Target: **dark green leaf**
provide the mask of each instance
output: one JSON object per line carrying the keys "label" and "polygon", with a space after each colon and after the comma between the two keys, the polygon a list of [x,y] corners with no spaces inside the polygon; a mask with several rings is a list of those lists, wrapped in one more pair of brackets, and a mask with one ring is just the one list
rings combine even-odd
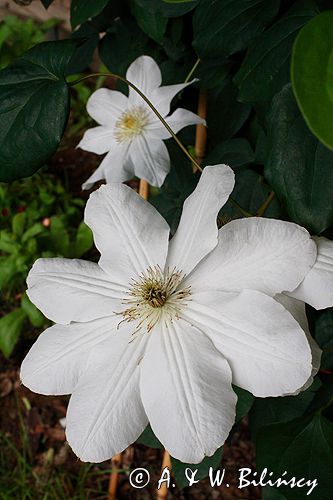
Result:
{"label": "dark green leaf", "polygon": [[194,9],[199,2],[199,0],[190,0],[179,2],[165,2],[165,0],[135,0],[143,7],[149,8],[160,11],[165,17],[176,17],[181,16],[189,12]]}
{"label": "dark green leaf", "polygon": [[189,467],[193,471],[197,470],[195,477],[196,480],[204,479],[208,476],[210,467],[214,470],[218,468],[221,462],[223,452],[223,448],[221,447],[210,457],[205,457],[203,461],[199,464],[187,464],[173,458],[171,458],[172,472],[176,480],[178,487],[181,488],[188,486],[189,482],[185,474],[185,470]]}
{"label": "dark green leaf", "polygon": [[138,443],[143,444],[146,446],[153,448],[158,448],[162,450],[163,446],[157,438],[153,432],[149,424],[144,431],[139,437],[137,440]]}
{"label": "dark green leaf", "polygon": [[279,0],[272,0],[268,2],[265,0],[240,0],[236,1],[232,0],[205,0],[200,2],[196,10],[193,19],[194,37],[193,46],[201,59],[227,56],[246,48],[251,41],[261,33],[266,25],[277,13],[279,6]]}
{"label": "dark green leaf", "polygon": [[108,33],[105,35],[100,43],[99,50],[102,60],[109,70],[119,74],[124,75],[129,65],[138,57],[143,54],[152,55],[151,51],[148,47],[149,38],[139,29],[134,21],[130,18],[125,20],[126,22],[121,19],[117,19],[112,25]]}
{"label": "dark green leaf", "polygon": [[333,206],[331,202],[333,189],[333,153],[318,141],[309,130],[302,117],[292,92],[291,86],[287,85],[274,97],[268,119],[268,153],[265,166],[265,175],[279,198],[285,205],[292,220],[304,226],[313,233],[320,233],[333,224]]}
{"label": "dark green leaf", "polygon": [[78,73],[86,69],[90,64],[92,60],[94,52],[99,42],[99,36],[98,29],[93,21],[89,21],[81,25],[71,36],[72,39],[82,39],[84,40],[80,45],[75,51],[68,65],[66,73],[69,75]]}
{"label": "dark green leaf", "polygon": [[6,357],[10,356],[20,335],[23,325],[26,316],[24,311],[20,308],[19,308],[0,318],[0,349]]}
{"label": "dark green leaf", "polygon": [[233,169],[241,166],[247,165],[253,162],[254,158],[254,154],[250,145],[246,139],[242,138],[238,138],[236,139],[232,139],[222,142],[215,147],[209,154],[205,159],[205,164],[208,165],[221,164],[219,163],[230,165]]}
{"label": "dark green leaf", "polygon": [[233,389],[237,396],[236,414],[235,421],[236,423],[248,414],[253,404],[255,399],[253,395],[249,392],[244,389],[240,388],[236,386],[233,386]]}
{"label": "dark green leaf", "polygon": [[312,132],[329,148],[333,150],[333,129],[332,125],[333,107],[333,11],[328,11],[321,14],[313,19],[301,30],[294,44],[291,71],[293,89],[298,103],[305,119]]}
{"label": "dark green leaf", "polygon": [[109,0],[71,0],[71,10],[70,14],[71,24],[74,30],[75,27],[100,13],[107,4]]}
{"label": "dark green leaf", "polygon": [[298,418],[304,415],[309,406],[316,395],[316,391],[320,388],[321,384],[319,380],[316,378],[312,385],[305,391],[296,396],[287,396],[275,398],[256,398],[250,414],[250,424],[251,432],[254,437],[256,436],[261,427],[273,424],[284,423]]}
{"label": "dark green leaf", "polygon": [[[256,452],[257,470],[262,470],[266,468],[275,474],[268,479],[275,480],[287,471],[282,479],[290,479],[294,476],[298,480],[305,477],[305,481],[312,481],[317,480],[318,484],[309,497],[320,500],[331,500],[332,496],[331,473],[333,469],[333,424],[319,414],[312,417],[305,418],[292,422],[263,427],[258,434]],[[282,485],[278,490],[289,500],[304,500],[312,486],[308,486],[290,488]]]}
{"label": "dark green leaf", "polygon": [[321,312],[319,316],[315,322],[314,336],[316,341],[323,351],[321,361],[321,368],[328,370],[333,370],[333,312],[332,308],[330,308]]}
{"label": "dark green leaf", "polygon": [[168,19],[162,15],[161,11],[157,11],[146,6],[145,7],[141,6],[138,2],[134,1],[131,5],[132,5],[132,12],[135,17],[140,28],[151,38],[160,44],[162,43],[164,34],[166,30]]}
{"label": "dark green leaf", "polygon": [[74,254],[75,257],[78,258],[82,256],[85,253],[92,247],[93,243],[93,237],[92,232],[88,226],[83,222],[81,222],[78,228],[76,235]]}
{"label": "dark green leaf", "polygon": [[263,500],[286,500],[286,497],[281,494],[278,490],[268,486],[267,485],[264,489],[263,487]]}
{"label": "dark green leaf", "polygon": [[15,274],[16,272],[16,268],[15,257],[13,256],[10,256],[6,257],[0,257],[0,292],[1,294],[1,289],[9,284],[12,278]]}
{"label": "dark green leaf", "polygon": [[67,256],[69,248],[69,235],[66,227],[63,220],[60,216],[55,216],[51,218],[50,234],[50,238],[52,245],[52,249],[57,253],[63,256]]}
{"label": "dark green leaf", "polygon": [[65,128],[69,112],[69,90],[65,80],[66,68],[76,46],[74,42],[67,40],[58,42],[45,42],[34,47],[7,68],[0,72],[0,180],[7,181],[32,175],[56,151]]}
{"label": "dark green leaf", "polygon": [[[250,213],[255,214],[271,193],[271,189],[262,176],[253,170],[246,169],[241,171],[236,170],[236,180],[235,187],[232,194],[232,198],[244,209]],[[238,218],[242,216],[240,210],[229,200],[220,212],[221,220],[223,222],[229,218]],[[266,210],[264,216],[269,217],[276,218],[280,216],[280,206],[278,201],[275,197]]]}
{"label": "dark green leaf", "polygon": [[26,214],[25,212],[22,212],[15,214],[12,220],[12,227],[13,233],[17,236],[21,236],[24,230],[25,225],[26,221]]}
{"label": "dark green leaf", "polygon": [[30,300],[26,294],[25,292],[22,296],[21,301],[21,307],[28,317],[32,325],[38,328],[42,327],[44,325],[45,319],[43,315],[37,308]]}
{"label": "dark green leaf", "polygon": [[245,59],[235,78],[235,81],[239,87],[239,100],[248,102],[267,101],[290,80],[290,56],[293,42],[300,28],[316,15],[318,11],[316,5],[310,0],[300,0],[293,5],[283,18],[273,25],[259,37],[256,40],[251,46]]}
{"label": "dark green leaf", "polygon": [[41,0],[41,1],[43,5],[46,9],[52,4],[54,0]]}
{"label": "dark green leaf", "polygon": [[211,141],[215,144],[230,138],[237,133],[244,124],[250,113],[251,109],[251,105],[238,102],[237,99],[237,89],[233,83],[229,81],[226,85],[222,86],[219,90],[215,90],[208,93],[207,119],[207,123]]}

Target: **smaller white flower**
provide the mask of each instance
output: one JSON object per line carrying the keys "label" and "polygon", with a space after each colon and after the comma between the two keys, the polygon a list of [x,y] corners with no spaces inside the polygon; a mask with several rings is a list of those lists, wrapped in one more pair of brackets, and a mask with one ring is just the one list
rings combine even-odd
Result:
{"label": "smaller white flower", "polygon": [[[97,181],[105,178],[107,182],[123,182],[136,176],[147,181],[151,185],[160,187],[170,169],[170,158],[163,140],[172,137],[139,94],[130,88],[128,97],[118,91],[102,88],[93,93],[87,103],[87,111],[100,126],[87,130],[78,146],[85,150],[99,154],[108,153],[94,174],[83,184],[83,189],[89,189]],[[154,60],[148,56],[140,56],[129,67],[126,74],[127,80],[134,84],[153,104],[175,133],[188,125],[205,124],[204,120],[190,111],[180,108],[168,116],[172,99],[177,93],[196,80],[182,84],[161,86],[162,80],[160,69]]]}

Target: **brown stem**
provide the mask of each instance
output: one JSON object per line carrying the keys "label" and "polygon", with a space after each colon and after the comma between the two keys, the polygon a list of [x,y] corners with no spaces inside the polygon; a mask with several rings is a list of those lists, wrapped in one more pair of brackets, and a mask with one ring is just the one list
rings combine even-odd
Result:
{"label": "brown stem", "polygon": [[258,210],[256,214],[258,217],[262,217],[265,213],[268,207],[272,201],[275,195],[276,194],[272,191],[264,202]]}

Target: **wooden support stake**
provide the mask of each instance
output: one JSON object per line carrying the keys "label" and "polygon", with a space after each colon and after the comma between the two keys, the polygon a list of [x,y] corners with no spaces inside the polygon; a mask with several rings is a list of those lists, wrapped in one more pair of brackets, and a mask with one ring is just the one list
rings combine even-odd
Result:
{"label": "wooden support stake", "polygon": [[148,200],[149,194],[149,185],[147,182],[147,181],[140,179],[139,188],[139,194],[143,199]]}
{"label": "wooden support stake", "polygon": [[[205,155],[207,135],[207,130],[205,126],[199,123],[196,127],[195,151],[196,161],[200,165]],[[201,118],[206,119],[207,107],[207,96],[206,91],[202,89],[200,91],[198,105],[198,114]],[[193,172],[196,172],[197,168],[194,164],[193,167]]]}
{"label": "wooden support stake", "polygon": [[119,477],[118,471],[121,465],[122,460],[122,456],[121,454],[117,454],[111,459],[111,463],[112,471],[110,475],[108,493],[108,500],[116,500],[116,496]]}
{"label": "wooden support stake", "polygon": [[[167,498],[168,494],[168,489],[165,482],[163,482],[160,488],[156,490],[156,498],[159,500],[163,500]],[[171,471],[171,463],[170,454],[165,449],[164,452],[162,464],[162,472],[165,467],[168,467],[169,471]]]}

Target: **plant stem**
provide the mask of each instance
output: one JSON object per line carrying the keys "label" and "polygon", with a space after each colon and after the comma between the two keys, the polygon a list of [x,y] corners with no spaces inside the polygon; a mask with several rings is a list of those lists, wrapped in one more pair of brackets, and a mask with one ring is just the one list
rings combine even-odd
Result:
{"label": "plant stem", "polygon": [[136,86],[125,78],[119,75],[111,73],[92,73],[71,82],[67,82],[69,86],[73,86],[84,80],[91,78],[104,76],[114,78],[124,82],[136,92],[137,92],[155,114],[176,142],[179,147],[196,167],[196,168],[202,172],[202,168],[200,166],[190,154],[182,143],[178,138],[166,121],[151,102]]}
{"label": "plant stem", "polygon": [[263,216],[268,207],[272,201],[275,195],[274,191],[271,191],[267,198],[262,205],[261,205],[256,214],[259,217]]}
{"label": "plant stem", "polygon": [[188,83],[193,75],[194,73],[201,61],[199,57],[191,69],[184,81],[184,83]]}

